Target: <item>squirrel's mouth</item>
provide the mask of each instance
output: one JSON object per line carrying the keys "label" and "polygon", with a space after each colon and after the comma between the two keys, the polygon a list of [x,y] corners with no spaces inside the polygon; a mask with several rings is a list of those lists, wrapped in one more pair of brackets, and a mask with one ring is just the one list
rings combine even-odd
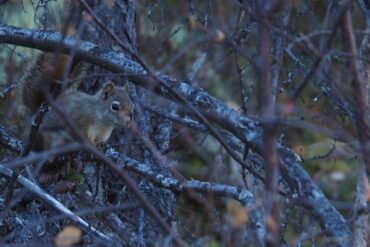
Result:
{"label": "squirrel's mouth", "polygon": [[125,128],[131,128],[132,122],[132,118],[129,116],[124,116],[123,119],[123,124]]}

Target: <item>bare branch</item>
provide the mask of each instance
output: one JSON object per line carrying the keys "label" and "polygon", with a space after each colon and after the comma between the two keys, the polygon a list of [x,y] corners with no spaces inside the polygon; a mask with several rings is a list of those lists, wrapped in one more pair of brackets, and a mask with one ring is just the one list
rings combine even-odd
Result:
{"label": "bare branch", "polygon": [[[358,136],[361,145],[362,157],[365,164],[366,172],[369,179],[370,177],[370,157],[368,156],[370,149],[370,127],[368,118],[369,114],[369,107],[365,85],[363,75],[360,70],[360,65],[358,60],[353,57],[349,59],[349,63],[350,69],[353,74],[353,77],[351,85],[352,87],[352,93],[354,97],[356,106],[356,124]],[[343,23],[344,41],[346,46],[346,50],[352,54],[358,55],[355,38],[353,30],[350,13],[348,9],[343,17]]]}
{"label": "bare branch", "polygon": [[333,40],[342,17],[347,10],[351,1],[347,0],[342,1],[335,1],[330,4],[328,12],[329,15],[327,19],[331,20],[325,24],[327,25],[323,30],[331,30],[329,37],[323,36],[322,43],[319,55],[314,62],[312,68],[300,82],[296,89],[292,95],[292,100],[295,101],[299,95],[303,90],[311,79],[317,72],[323,59],[329,48]]}
{"label": "bare branch", "polygon": [[[282,175],[289,185],[291,191],[295,191],[297,196],[301,198],[305,207],[313,210],[313,214],[319,221],[326,232],[333,236],[348,239],[349,235],[349,229],[343,218],[313,182],[307,173],[303,169],[301,160],[295,153],[285,147],[280,147],[278,151],[281,161]],[[208,111],[213,121],[231,132],[250,147],[260,153],[263,148],[261,140],[261,129],[257,121],[240,114],[227,106],[222,102],[211,96],[203,90],[175,80],[167,76],[157,73],[170,87],[174,87],[180,93],[200,109]],[[67,37],[64,41],[62,51],[67,53],[76,47],[76,57],[81,60],[89,62],[103,67],[113,72],[122,73],[130,73],[126,78],[141,86],[148,88],[152,88],[153,83],[143,68],[138,64],[129,59],[123,54],[103,49],[92,43],[83,41],[79,42],[71,37]],[[32,30],[12,27],[4,25],[0,25],[0,40],[3,42],[51,51],[55,50],[58,47],[61,35],[56,32]],[[154,88],[157,92],[166,97],[171,98],[171,96],[166,88],[156,85]],[[322,205],[322,208],[317,208],[317,205]],[[341,242],[345,246],[346,241]]]}
{"label": "bare branch", "polygon": [[245,189],[240,188],[223,184],[219,184],[194,180],[188,181],[180,181],[174,178],[167,177],[164,175],[155,173],[150,167],[149,165],[145,164],[121,155],[112,148],[111,148],[106,151],[106,155],[117,161],[119,166],[141,175],[147,178],[157,186],[168,189],[176,193],[186,192],[192,190],[202,193],[211,193],[223,197],[231,198],[239,201],[242,205],[246,206],[246,208],[250,213],[252,221],[252,228],[255,232],[257,238],[262,243],[265,235],[264,228],[264,222],[260,214],[256,208],[254,197],[252,193]]}
{"label": "bare branch", "polygon": [[[40,187],[21,175],[18,175],[17,180],[20,184],[33,193],[48,204],[53,208],[63,214],[77,224],[87,231],[91,231],[93,233],[104,241],[112,242],[112,239],[93,227],[87,222],[74,213],[61,203],[53,197],[45,192]],[[0,164],[0,173],[9,177],[12,177],[13,171]]]}

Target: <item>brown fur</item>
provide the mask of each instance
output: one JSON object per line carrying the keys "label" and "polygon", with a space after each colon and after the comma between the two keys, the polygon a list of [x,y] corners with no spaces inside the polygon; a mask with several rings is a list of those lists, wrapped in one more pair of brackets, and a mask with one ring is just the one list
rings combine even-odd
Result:
{"label": "brown fur", "polygon": [[[59,96],[56,100],[57,104],[62,108],[67,115],[76,125],[81,132],[91,143],[95,145],[106,142],[110,136],[115,126],[120,125],[125,127],[129,127],[133,112],[133,104],[127,92],[128,87],[118,87],[111,83],[106,83],[95,95],[91,95],[78,91],[72,89],[68,90]],[[56,111],[52,110],[45,115],[44,122],[40,127],[40,138],[38,140],[38,145],[39,149],[44,149],[58,146],[75,141],[65,124]],[[112,110],[113,101],[120,104],[120,110],[116,112]]]}
{"label": "brown fur", "polygon": [[[64,110],[66,114],[75,124],[82,134],[94,145],[106,142],[110,136],[115,126],[120,125],[128,127],[133,114],[133,104],[128,94],[128,86],[123,87],[119,87],[110,82],[105,84],[96,94],[90,95],[70,88],[60,95],[61,87],[58,82],[62,77],[69,58],[68,55],[49,53],[42,53],[30,70],[23,79],[23,86],[22,97],[24,105],[29,109],[32,115],[38,110],[42,102],[46,101],[45,92],[55,95],[59,95],[56,99],[57,104]],[[43,124],[41,125],[35,148],[39,150],[62,145],[75,141],[65,123],[53,109],[45,115]],[[111,109],[114,102],[120,106],[118,112]],[[77,61],[73,61],[72,66],[72,72],[77,62]]]}
{"label": "brown fur", "polygon": [[[23,102],[31,112],[31,113],[35,113],[38,109],[40,107],[41,103],[45,101],[44,92],[49,92],[57,96],[60,90],[60,85],[56,81],[60,80],[63,76],[66,64],[69,59],[67,55],[62,54],[46,53],[42,53],[37,59],[34,64],[28,72],[23,79],[23,85],[22,96]],[[72,68],[78,63],[74,62]],[[55,63],[56,59],[59,62]]]}

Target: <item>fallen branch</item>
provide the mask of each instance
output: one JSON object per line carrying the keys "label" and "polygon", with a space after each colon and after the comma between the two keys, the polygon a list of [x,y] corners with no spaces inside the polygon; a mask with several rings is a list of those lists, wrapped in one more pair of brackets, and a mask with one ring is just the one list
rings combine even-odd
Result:
{"label": "fallen branch", "polygon": [[[74,213],[53,197],[40,188],[40,187],[23,176],[18,174],[17,182],[36,195],[56,210],[63,214],[68,218],[80,226],[88,232],[92,232],[98,237],[106,241],[112,241],[112,239],[90,225],[90,224]],[[12,177],[13,172],[11,169],[7,168],[0,164],[0,173],[8,177]]]}

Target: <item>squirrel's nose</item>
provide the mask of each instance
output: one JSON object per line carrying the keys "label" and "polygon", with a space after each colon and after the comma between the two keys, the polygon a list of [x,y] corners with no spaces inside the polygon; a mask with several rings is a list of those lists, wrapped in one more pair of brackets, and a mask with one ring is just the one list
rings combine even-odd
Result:
{"label": "squirrel's nose", "polygon": [[123,117],[123,123],[125,126],[125,127],[129,128],[131,125],[131,123],[133,119],[133,115],[130,113],[128,114],[127,115]]}

